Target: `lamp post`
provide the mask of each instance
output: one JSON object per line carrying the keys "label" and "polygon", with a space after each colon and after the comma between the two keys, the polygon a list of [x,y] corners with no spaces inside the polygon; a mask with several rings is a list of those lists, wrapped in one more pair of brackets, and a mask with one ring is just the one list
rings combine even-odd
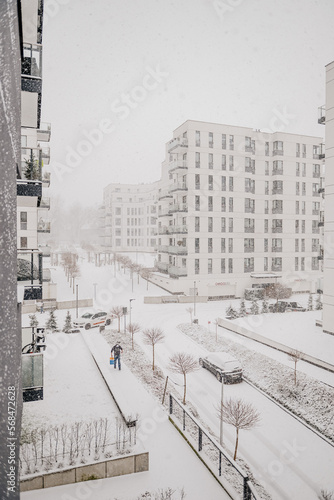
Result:
{"label": "lamp post", "polygon": [[130,299],[129,302],[130,302],[129,313],[129,327],[131,324],[131,310],[132,306],[131,302],[136,299]]}
{"label": "lamp post", "polygon": [[94,301],[96,301],[96,291],[97,283],[93,283],[94,289]]}
{"label": "lamp post", "polygon": [[221,401],[220,420],[220,445],[223,446],[223,401],[224,383],[224,377],[222,374],[221,387]]}
{"label": "lamp post", "polygon": [[77,319],[79,317],[78,314],[78,284],[76,284],[76,315]]}
{"label": "lamp post", "polygon": [[196,316],[196,281],[194,281],[194,320]]}

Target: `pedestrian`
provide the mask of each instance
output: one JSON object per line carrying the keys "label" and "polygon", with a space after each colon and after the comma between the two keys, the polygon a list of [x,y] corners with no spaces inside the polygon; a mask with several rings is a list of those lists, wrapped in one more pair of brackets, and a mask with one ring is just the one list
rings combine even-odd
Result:
{"label": "pedestrian", "polygon": [[118,360],[118,366],[120,371],[121,369],[121,358],[120,360],[121,352],[123,352],[123,351],[122,347],[119,342],[115,342],[117,343],[112,347],[111,352],[111,354],[114,353],[114,369],[116,369],[116,366]]}
{"label": "pedestrian", "polygon": [[40,310],[41,313],[44,313],[44,303],[45,302],[41,301]]}

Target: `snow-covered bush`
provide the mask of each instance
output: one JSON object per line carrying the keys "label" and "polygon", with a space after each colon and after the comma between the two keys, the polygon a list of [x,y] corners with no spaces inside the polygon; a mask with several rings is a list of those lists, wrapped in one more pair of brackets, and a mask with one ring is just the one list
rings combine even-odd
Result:
{"label": "snow-covered bush", "polygon": [[259,308],[258,303],[256,299],[255,298],[252,302],[251,309],[251,314],[254,315],[258,315],[259,313]]}
{"label": "snow-covered bush", "polygon": [[240,303],[239,316],[240,317],[245,317],[247,313],[245,304],[245,300],[243,298]]}
{"label": "snow-covered bush", "polygon": [[63,330],[64,333],[70,333],[72,329],[72,326],[71,315],[69,311],[67,311],[66,318],[65,317],[65,322]]}

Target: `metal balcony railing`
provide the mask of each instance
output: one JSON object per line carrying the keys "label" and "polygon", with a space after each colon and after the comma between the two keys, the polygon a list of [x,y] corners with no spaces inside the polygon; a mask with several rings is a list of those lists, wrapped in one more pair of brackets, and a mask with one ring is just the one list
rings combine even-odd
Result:
{"label": "metal balcony railing", "polygon": [[187,138],[179,137],[177,138],[175,138],[170,141],[167,147],[167,151],[170,152],[174,150],[179,147],[183,148],[187,148],[188,146],[188,140]]}
{"label": "metal balcony railing", "polygon": [[168,166],[169,171],[172,171],[178,169],[186,169],[188,168],[188,164],[186,160],[174,160],[169,163]]}
{"label": "metal balcony railing", "polygon": [[44,233],[50,233],[51,228],[50,221],[45,221],[44,219],[40,219],[38,222],[37,227],[37,232]]}

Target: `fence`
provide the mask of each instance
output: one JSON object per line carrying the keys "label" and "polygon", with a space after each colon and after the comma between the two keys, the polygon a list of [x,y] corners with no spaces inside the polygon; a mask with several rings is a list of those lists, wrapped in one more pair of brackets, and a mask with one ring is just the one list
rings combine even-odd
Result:
{"label": "fence", "polygon": [[[210,436],[209,432],[205,430],[197,419],[191,415],[184,406],[174,395],[169,394],[169,412],[171,420],[181,433],[187,432],[187,437],[184,435],[187,441],[193,446],[188,437],[190,435],[194,442],[200,457],[206,465],[219,480],[224,488],[232,498],[241,498],[244,500],[259,500],[260,497],[247,475],[235,461],[231,458],[214,438]],[[207,459],[213,466],[214,470],[212,468],[203,457],[203,452]],[[175,416],[178,422],[171,416]]]}

